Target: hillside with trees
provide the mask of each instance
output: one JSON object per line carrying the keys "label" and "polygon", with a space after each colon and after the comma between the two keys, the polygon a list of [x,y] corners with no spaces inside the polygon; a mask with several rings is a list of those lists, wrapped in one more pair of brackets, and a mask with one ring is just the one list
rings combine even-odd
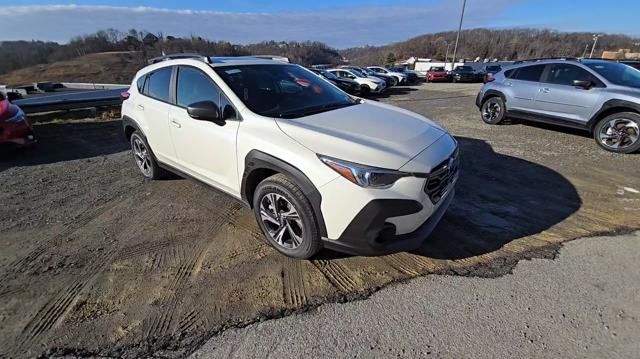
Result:
{"label": "hillside with trees", "polygon": [[[215,41],[196,36],[182,38],[160,33],[156,34],[133,29],[126,32],[110,29],[74,38],[66,44],[38,41],[12,41],[0,42],[0,84],[18,84],[44,80],[57,81],[129,82],[137,70],[146,64],[146,60],[164,53],[195,52],[215,56],[233,56],[257,54],[279,55],[289,57],[292,61],[303,65],[322,64],[341,64],[343,56],[355,65],[383,65],[406,59],[412,56],[443,60],[449,44],[449,58],[452,57],[456,33],[452,31],[423,35],[405,41],[382,46],[368,46],[339,50],[334,49],[323,43],[311,41],[303,42],[281,42],[271,41],[245,45],[233,44],[226,41]],[[581,56],[590,51],[593,42],[592,33],[571,33],[534,29],[506,29],[502,30],[475,29],[462,31],[457,57],[472,60],[478,57],[503,60],[557,56]],[[623,35],[607,34],[600,38],[595,53],[599,56],[603,50],[617,50],[623,48],[638,50],[640,39]],[[91,56],[91,54],[112,53],[99,56]]]}
{"label": "hillside with trees", "polygon": [[[589,54],[593,41],[593,33],[572,33],[535,29],[508,29],[502,30],[474,29],[462,31],[458,48],[457,58],[472,60],[478,57],[482,59],[514,60],[518,59],[563,56],[579,57]],[[408,40],[383,46],[368,46],[346,49],[339,52],[356,65],[385,64],[394,58],[400,60],[406,59],[412,56],[423,58],[432,58],[438,60],[444,60],[448,43],[449,45],[449,59],[452,57],[457,32],[452,31],[418,36]],[[640,38],[634,38],[624,35],[606,34],[600,38],[594,55],[600,56],[603,50],[617,50],[622,48],[639,49]]]}
{"label": "hillside with trees", "polygon": [[[306,65],[318,63],[340,63],[341,57],[338,51],[320,42],[280,42],[270,41],[247,45],[239,45],[224,41],[214,41],[195,36],[183,38],[134,30],[125,33],[112,29],[74,38],[67,44],[37,41],[12,41],[0,42],[0,83],[17,84],[44,80],[55,81],[83,81],[94,75],[93,82],[129,82],[137,70],[146,64],[147,59],[158,56],[163,53],[194,52],[214,56],[238,56],[256,54],[278,55],[288,57],[294,62]],[[93,54],[105,54],[101,56],[89,56]],[[72,70],[77,65],[76,72],[64,70]],[[92,65],[100,68],[92,69]],[[109,56],[109,52],[116,55]]]}

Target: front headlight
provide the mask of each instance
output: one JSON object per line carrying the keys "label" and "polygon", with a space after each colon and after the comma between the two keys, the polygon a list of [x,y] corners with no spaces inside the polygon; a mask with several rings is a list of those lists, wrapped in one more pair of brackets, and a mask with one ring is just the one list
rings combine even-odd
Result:
{"label": "front headlight", "polygon": [[6,120],[7,123],[20,123],[25,121],[25,116],[24,112],[20,109],[19,108],[15,115]]}
{"label": "front headlight", "polygon": [[378,168],[354,163],[320,155],[318,155],[319,159],[326,165],[351,182],[359,186],[363,187],[383,189],[391,187],[400,178],[412,176],[412,174],[398,171]]}

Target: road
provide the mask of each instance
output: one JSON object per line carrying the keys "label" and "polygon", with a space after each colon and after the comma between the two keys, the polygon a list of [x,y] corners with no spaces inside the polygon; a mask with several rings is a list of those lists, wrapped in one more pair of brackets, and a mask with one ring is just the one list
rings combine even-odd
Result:
{"label": "road", "polygon": [[638,358],[640,354],[640,266],[640,231],[630,235],[589,238],[567,243],[554,260],[537,259],[520,262],[511,274],[491,279],[430,275],[386,288],[366,300],[340,304],[326,304],[308,313],[251,325],[247,328],[230,330],[212,339],[192,355],[191,359],[223,358],[496,358]]}
{"label": "road", "polygon": [[251,212],[218,193],[193,182],[176,178],[154,182],[144,181],[132,161],[119,121],[73,121],[35,125],[39,143],[34,150],[0,158],[0,276],[0,357],[28,357],[44,353],[142,357],[151,356],[184,357],[214,335],[261,320],[307,311],[323,304],[363,299],[387,285],[430,274],[491,278],[507,275],[521,260],[554,257],[563,244],[580,237],[640,231],[640,168],[637,155],[621,156],[602,151],[591,138],[578,132],[518,123],[490,127],[482,122],[474,105],[478,84],[426,84],[419,86],[392,89],[391,94],[374,99],[394,104],[430,117],[450,129],[460,144],[462,167],[455,200],[436,231],[419,251],[372,258],[347,256],[325,251],[309,262],[286,259],[264,243]]}

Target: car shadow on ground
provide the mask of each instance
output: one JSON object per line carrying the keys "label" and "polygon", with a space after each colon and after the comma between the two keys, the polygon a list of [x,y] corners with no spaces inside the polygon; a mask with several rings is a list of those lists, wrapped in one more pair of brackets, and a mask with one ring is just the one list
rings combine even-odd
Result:
{"label": "car shadow on ground", "polygon": [[12,167],[38,165],[107,155],[127,150],[129,146],[124,138],[121,119],[102,122],[76,122],[35,125],[34,129],[38,142],[33,148],[25,149],[10,149],[0,153],[0,172]]}
{"label": "car shadow on ground", "polygon": [[[541,232],[561,222],[580,209],[582,201],[576,189],[567,179],[557,172],[544,166],[521,159],[496,153],[486,141],[471,138],[457,137],[459,144],[462,164],[454,201],[435,230],[413,254],[431,258],[455,260],[491,253],[501,248],[509,242]],[[326,250],[318,255],[324,259],[334,259],[346,257],[344,255]]]}

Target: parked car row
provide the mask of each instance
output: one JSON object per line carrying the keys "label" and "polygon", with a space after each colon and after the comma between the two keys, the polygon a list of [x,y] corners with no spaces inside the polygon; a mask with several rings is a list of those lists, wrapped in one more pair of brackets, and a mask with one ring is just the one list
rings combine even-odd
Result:
{"label": "parked car row", "polygon": [[502,67],[499,65],[487,65],[480,71],[476,71],[472,66],[466,65],[458,66],[452,71],[447,71],[444,66],[434,66],[429,69],[426,74],[426,81],[429,82],[486,82],[495,74],[501,71]]}
{"label": "parked car row", "polygon": [[354,66],[340,66],[333,68],[329,66],[316,66],[309,68],[309,70],[324,78],[346,92],[352,94],[366,95],[382,93],[392,87],[400,85],[409,85],[419,83],[421,80],[418,74],[401,68],[387,68],[375,66],[364,67]]}

